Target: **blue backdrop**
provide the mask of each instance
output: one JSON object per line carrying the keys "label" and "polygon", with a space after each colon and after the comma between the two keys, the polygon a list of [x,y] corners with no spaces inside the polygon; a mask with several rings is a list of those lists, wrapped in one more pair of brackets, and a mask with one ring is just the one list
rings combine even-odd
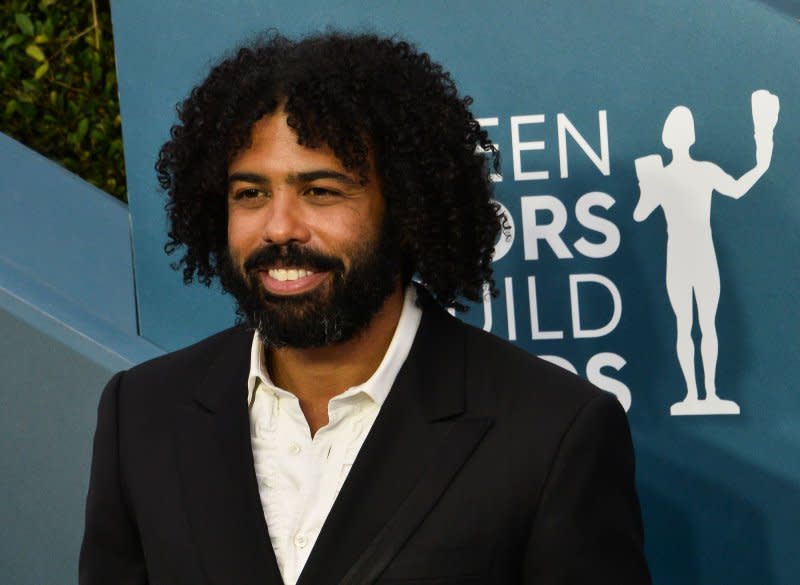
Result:
{"label": "blue backdrop", "polygon": [[[464,318],[585,376],[617,396],[628,409],[637,448],[639,485],[647,531],[647,551],[657,583],[795,585],[800,574],[796,543],[800,532],[800,400],[795,383],[800,219],[798,154],[800,147],[799,11],[793,3],[746,0],[623,0],[510,2],[346,1],[140,0],[113,4],[127,170],[129,178],[140,335],[167,349],[177,348],[233,323],[232,304],[216,290],[184,286],[162,251],[166,230],[162,196],[157,189],[152,163],[175,118],[174,107],[207,72],[210,65],[243,39],[274,26],[287,35],[334,27],[401,34],[417,43],[450,70],[463,92],[475,97],[474,110],[501,150],[504,165],[495,190],[515,227],[509,240],[501,241],[495,265],[500,297],[473,309]],[[633,160],[658,153],[667,165],[672,156],[661,140],[665,121],[675,106],[684,105],[693,113],[696,139],[690,155],[738,178],[756,164],[751,94],[762,87],[781,99],[770,167],[741,200],[728,198],[695,180],[661,184],[662,207],[640,224],[632,218],[641,193]],[[720,397],[736,402],[741,414],[673,416],[670,409],[688,391],[676,355],[676,321],[666,289],[667,218],[674,241],[688,238],[690,252],[673,272],[686,287],[719,271],[720,295],[715,324],[719,339],[716,382]],[[661,211],[695,189],[704,192],[701,213],[710,214],[713,251],[690,239],[691,221]],[[689,321],[697,351],[693,361],[704,397],[703,373],[713,360],[700,358],[700,331],[690,307]],[[698,310],[709,306],[698,294]]]}

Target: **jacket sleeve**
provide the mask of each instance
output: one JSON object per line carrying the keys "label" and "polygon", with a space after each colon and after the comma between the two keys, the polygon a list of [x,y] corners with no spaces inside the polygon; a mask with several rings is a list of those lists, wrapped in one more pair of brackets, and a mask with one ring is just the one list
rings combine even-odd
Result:
{"label": "jacket sleeve", "polygon": [[95,434],[89,487],[86,505],[85,527],[79,562],[79,585],[146,585],[148,581],[138,532],[126,500],[120,469],[118,397],[123,374],[118,372],[109,382],[103,391],[98,409],[98,420]]}
{"label": "jacket sleeve", "polygon": [[640,510],[635,488],[633,448],[626,415],[616,399],[612,395],[604,393],[586,403],[565,433],[551,465],[546,484],[530,533],[524,560],[524,583],[532,585],[649,585],[651,581],[643,549],[643,530]]}

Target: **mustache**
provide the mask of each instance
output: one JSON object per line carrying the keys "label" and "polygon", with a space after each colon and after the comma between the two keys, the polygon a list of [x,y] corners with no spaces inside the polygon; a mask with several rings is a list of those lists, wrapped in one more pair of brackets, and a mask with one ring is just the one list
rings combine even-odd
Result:
{"label": "mustache", "polygon": [[316,271],[344,271],[344,263],[337,257],[326,255],[308,248],[302,247],[296,244],[279,245],[273,245],[262,247],[250,254],[243,265],[246,272],[269,269],[280,266],[290,266],[306,268]]}

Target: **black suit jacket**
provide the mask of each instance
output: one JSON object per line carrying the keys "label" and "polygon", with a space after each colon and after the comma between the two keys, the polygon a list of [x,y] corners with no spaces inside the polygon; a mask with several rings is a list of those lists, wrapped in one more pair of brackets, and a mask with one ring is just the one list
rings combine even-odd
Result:
{"label": "black suit jacket", "polygon": [[[634,481],[634,458],[626,416],[614,397],[568,373],[428,305],[410,353],[337,498],[300,577],[299,585],[394,583],[444,584],[639,585],[650,582],[642,547],[642,528]],[[106,387],[100,403],[80,564],[81,585],[279,585],[281,581],[263,515],[253,467],[246,399],[251,333],[239,326],[115,376]]]}

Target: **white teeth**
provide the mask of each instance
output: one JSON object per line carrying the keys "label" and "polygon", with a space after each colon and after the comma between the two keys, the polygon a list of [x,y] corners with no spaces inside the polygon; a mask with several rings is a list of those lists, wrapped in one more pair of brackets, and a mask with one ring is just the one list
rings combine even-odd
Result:
{"label": "white teeth", "polygon": [[292,281],[312,275],[313,271],[304,269],[290,268],[288,269],[282,268],[270,269],[268,272],[269,276],[274,279],[280,281]]}

